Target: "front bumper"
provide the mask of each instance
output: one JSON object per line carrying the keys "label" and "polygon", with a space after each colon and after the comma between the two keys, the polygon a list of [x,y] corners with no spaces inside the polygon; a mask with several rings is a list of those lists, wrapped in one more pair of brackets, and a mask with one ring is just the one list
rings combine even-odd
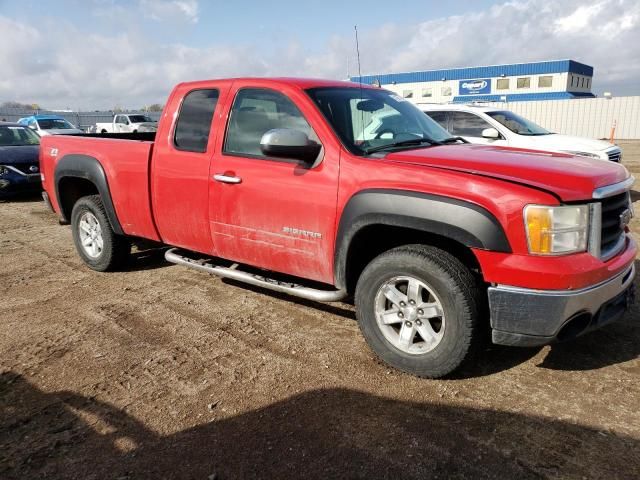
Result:
{"label": "front bumper", "polygon": [[625,312],[634,299],[634,287],[635,267],[633,263],[619,274],[599,284],[577,290],[540,290],[500,285],[488,288],[493,343],[498,344],[524,346],[538,346],[570,339],[619,319]]}
{"label": "front bumper", "polygon": [[17,193],[24,192],[38,191],[42,189],[40,174],[38,173],[24,173],[14,166],[8,165],[3,165],[1,166],[8,170],[8,173],[0,177],[0,197]]}

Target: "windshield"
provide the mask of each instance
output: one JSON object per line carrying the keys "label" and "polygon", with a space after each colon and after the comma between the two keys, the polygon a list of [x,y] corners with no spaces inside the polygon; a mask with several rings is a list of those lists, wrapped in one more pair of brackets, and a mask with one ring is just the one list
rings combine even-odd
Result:
{"label": "windshield", "polygon": [[145,115],[129,115],[129,119],[131,123],[138,123],[151,122],[155,122],[151,118]]}
{"label": "windshield", "polygon": [[485,113],[516,134],[529,136],[540,135],[548,135],[552,133],[543,128],[531,121],[509,111],[493,111]]}
{"label": "windshield", "polygon": [[38,119],[39,128],[43,130],[60,129],[72,129],[76,128],[64,119]]}
{"label": "windshield", "polygon": [[19,126],[0,126],[0,147],[11,146],[40,145],[39,136],[31,130],[25,127]]}
{"label": "windshield", "polygon": [[307,90],[308,94],[324,115],[344,144],[352,153],[361,155],[384,149],[417,148],[423,141],[426,146],[443,141],[451,137],[449,133],[410,102],[389,91],[378,89],[351,87],[324,87]]}

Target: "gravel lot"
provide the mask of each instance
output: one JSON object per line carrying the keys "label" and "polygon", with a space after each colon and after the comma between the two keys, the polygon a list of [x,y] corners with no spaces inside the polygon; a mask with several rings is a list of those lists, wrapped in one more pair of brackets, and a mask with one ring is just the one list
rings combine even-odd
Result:
{"label": "gravel lot", "polygon": [[[140,252],[128,271],[101,275],[83,266],[74,250],[69,227],[62,227],[37,198],[0,202],[0,478],[48,478],[110,479],[156,478],[233,479],[246,478],[567,478],[637,478],[640,474],[640,310],[637,305],[622,321],[571,343],[538,349],[489,348],[477,365],[451,380],[424,381],[392,370],[375,361],[360,335],[351,306],[306,303],[233,283],[164,262],[160,251]],[[640,179],[640,142],[621,142],[627,167]],[[636,184],[633,200],[640,213],[640,185]],[[634,232],[640,232],[640,219],[633,219]]]}

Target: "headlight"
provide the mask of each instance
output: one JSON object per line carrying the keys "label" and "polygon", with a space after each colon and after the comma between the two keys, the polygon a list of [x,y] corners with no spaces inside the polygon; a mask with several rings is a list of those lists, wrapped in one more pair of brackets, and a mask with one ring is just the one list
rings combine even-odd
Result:
{"label": "headlight", "polygon": [[603,159],[600,155],[588,152],[576,151],[566,151],[566,153],[567,153],[578,156],[597,159]]}
{"label": "headlight", "polygon": [[4,176],[8,174],[9,174],[10,170],[3,166],[0,166],[0,177]]}
{"label": "headlight", "polygon": [[543,255],[559,255],[587,251],[589,209],[588,205],[566,206],[558,206],[554,207],[539,205],[527,205],[524,210],[524,217],[528,242],[529,253]]}

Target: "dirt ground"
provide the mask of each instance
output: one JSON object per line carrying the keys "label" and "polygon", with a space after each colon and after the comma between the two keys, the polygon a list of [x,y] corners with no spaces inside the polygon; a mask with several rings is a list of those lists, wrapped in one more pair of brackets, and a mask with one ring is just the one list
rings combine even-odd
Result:
{"label": "dirt ground", "polygon": [[[254,289],[164,262],[161,252],[140,252],[127,272],[100,274],[85,268],[74,250],[69,227],[61,227],[37,197],[0,203],[0,478],[128,479],[149,478],[239,479],[244,478],[448,478],[501,478],[640,478],[640,309],[637,304],[623,321],[567,344],[535,349],[488,348],[476,364],[453,379],[438,381],[422,380],[393,371],[376,361],[358,331],[352,307],[304,302]],[[622,142],[626,164],[640,179],[640,142]],[[636,184],[633,200],[640,213],[640,186]],[[633,229],[640,233],[640,219],[633,219]]]}

